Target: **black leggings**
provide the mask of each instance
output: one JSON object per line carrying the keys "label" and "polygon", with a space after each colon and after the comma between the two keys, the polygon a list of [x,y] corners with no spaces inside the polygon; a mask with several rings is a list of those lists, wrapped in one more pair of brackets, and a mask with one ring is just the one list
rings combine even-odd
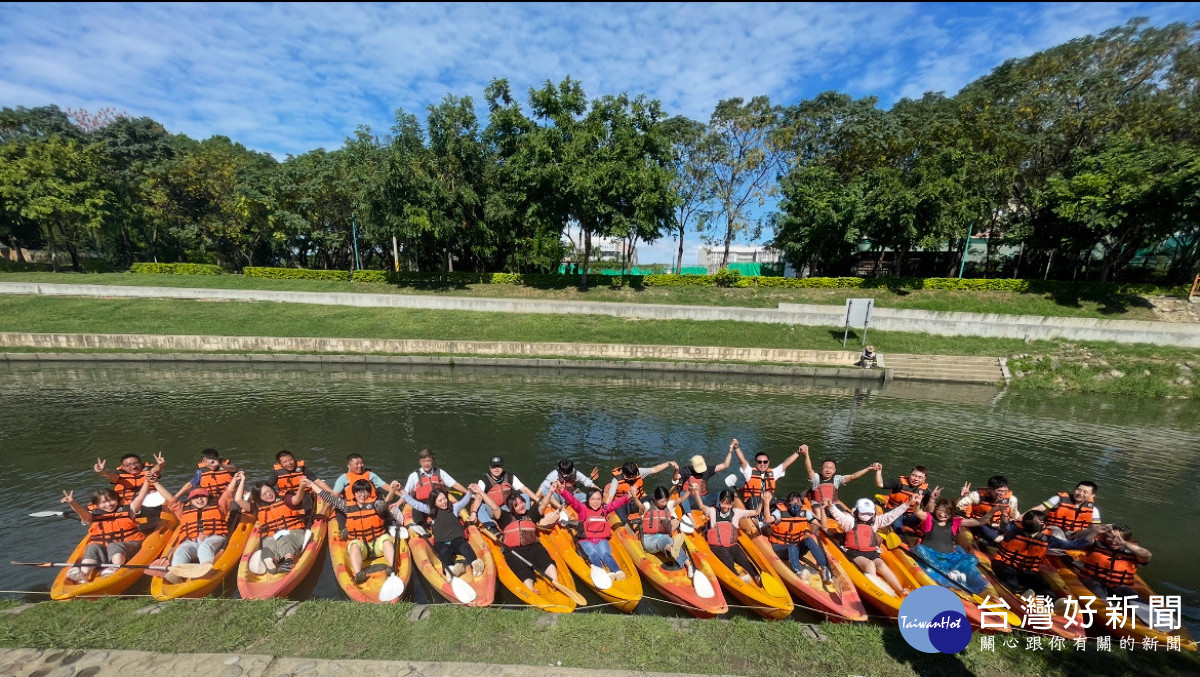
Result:
{"label": "black leggings", "polygon": [[448,542],[439,542],[434,544],[434,549],[437,556],[442,563],[444,568],[447,569],[455,563],[455,553],[461,554],[466,560],[469,563],[478,558],[476,554],[471,548],[468,542],[465,538],[460,537]]}
{"label": "black leggings", "polygon": [[740,546],[736,545],[729,547],[710,544],[710,548],[720,561],[728,568],[732,571],[735,571],[734,563],[739,564],[749,573],[753,576],[758,576],[760,573]]}
{"label": "black leggings", "polygon": [[1053,591],[1038,573],[1021,571],[1001,561],[994,560],[992,566],[993,572],[1000,583],[1015,593],[1027,588],[1040,596],[1054,596]]}

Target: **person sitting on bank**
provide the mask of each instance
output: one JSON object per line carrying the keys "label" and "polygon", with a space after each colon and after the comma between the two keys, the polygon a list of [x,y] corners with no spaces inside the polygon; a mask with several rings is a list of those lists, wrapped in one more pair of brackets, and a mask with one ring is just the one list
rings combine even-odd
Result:
{"label": "person sitting on bank", "polygon": [[339,529],[347,543],[346,548],[349,561],[349,573],[356,584],[361,585],[368,577],[362,572],[364,563],[375,557],[383,555],[389,571],[395,568],[395,541],[388,528],[392,522],[389,505],[395,498],[399,487],[398,482],[391,483],[386,496],[373,501],[374,487],[368,480],[358,479],[351,488],[354,497],[350,502],[326,489],[322,489],[316,482],[304,477],[299,484],[317,494],[327,503],[334,507]]}
{"label": "person sitting on bank", "polygon": [[834,579],[825,553],[815,537],[815,525],[819,528],[818,516],[812,508],[810,501],[799,492],[792,491],[785,501],[774,504],[772,511],[768,513],[765,520],[770,528],[767,534],[769,540],[776,555],[788,562],[793,572],[800,576],[803,570],[801,559],[805,554],[811,554],[820,569],[822,581],[827,583]]}
{"label": "person sitting on bank", "polygon": [[879,530],[890,525],[904,514],[906,510],[919,504],[921,496],[913,494],[907,503],[902,504],[881,515],[876,515],[876,504],[870,498],[861,498],[856,502],[853,514],[847,512],[838,504],[828,501],[824,503],[827,514],[834,518],[845,535],[843,547],[848,559],[867,575],[877,575],[891,587],[900,598],[907,595],[912,591],[903,586],[888,566],[877,563],[881,556]]}
{"label": "person sitting on bank", "polygon": [[[163,508],[172,512],[178,520],[178,528],[184,533],[171,555],[171,565],[177,565],[196,562],[201,563],[212,563],[227,545],[229,534],[229,515],[234,502],[234,497],[242,492],[245,478],[244,472],[239,471],[215,503],[204,488],[195,488],[190,491],[186,505],[175,499],[170,491],[155,481],[154,488],[164,499]],[[177,583],[181,580],[169,573],[165,577],[169,583]]]}
{"label": "person sitting on bank", "polygon": [[[680,522],[675,513],[676,502],[670,498],[671,494],[667,487],[660,486],[655,488],[652,501],[643,505],[641,524],[641,541],[643,549],[649,554],[664,553],[674,559],[673,563],[664,564],[664,568],[670,570],[686,568],[689,579],[693,575],[694,569],[684,544],[685,536],[680,530]],[[678,496],[680,502],[686,501],[689,496],[689,488],[685,483]]]}
{"label": "person sitting on bank", "polygon": [[604,502],[609,504],[618,496],[633,493],[633,498],[616,511],[617,516],[622,522],[626,522],[631,514],[636,514],[639,510],[641,499],[645,496],[643,479],[671,467],[678,471],[678,464],[673,461],[667,461],[649,468],[641,468],[637,462],[629,461],[612,471],[612,479],[605,491]]}
{"label": "person sitting on bank", "polygon": [[873,345],[867,345],[864,349],[860,357],[859,366],[865,369],[870,369],[877,365],[877,355]]}
{"label": "person sitting on bank", "polygon": [[626,577],[613,555],[610,542],[611,530],[606,516],[617,510],[628,502],[636,501],[636,496],[633,490],[609,503],[604,504],[601,490],[597,488],[589,490],[585,503],[580,502],[571,491],[554,482],[551,487],[567,505],[577,513],[582,530],[582,535],[579,539],[580,548],[589,563],[605,567],[610,573],[613,580],[620,580]]}
{"label": "person sitting on bank", "polygon": [[109,576],[140,550],[145,537],[136,518],[153,482],[146,481],[141,487],[129,505],[123,507],[115,490],[106,488],[95,491],[92,496],[92,501],[86,509],[74,500],[72,491],[63,491],[61,502],[68,505],[88,527],[89,542],[80,564],[68,570],[67,577],[76,584],[86,583],[99,564],[103,565],[102,576]]}
{"label": "person sitting on bank", "polygon": [[1132,587],[1136,581],[1138,567],[1151,561],[1152,553],[1132,540],[1132,531],[1126,525],[1105,525],[1099,529],[1094,541],[1086,548],[1082,559],[1074,564],[1080,568],[1080,581],[1100,599],[1132,597],[1141,599],[1136,590]]}
{"label": "person sitting on bank", "polygon": [[799,449],[805,460],[806,472],[811,481],[812,485],[807,497],[818,507],[822,505],[825,499],[830,499],[835,502],[839,502],[838,490],[847,483],[857,479],[869,472],[876,470],[881,470],[882,466],[878,463],[874,463],[857,472],[847,475],[838,475],[836,461],[828,458],[822,461],[820,473],[815,472],[811,463],[810,451],[806,444],[802,444]]}
{"label": "person sitting on bank", "polygon": [[481,494],[477,486],[471,485],[468,491],[456,502],[452,504],[447,491],[435,488],[426,500],[418,500],[406,490],[400,492],[401,498],[413,509],[415,518],[417,511],[428,515],[430,528],[430,538],[434,551],[441,563],[446,576],[462,576],[465,571],[465,564],[456,563],[456,555],[462,555],[465,561],[471,563],[475,577],[481,575],[485,567],[484,563],[470,546],[459,514],[477,496]]}
{"label": "person sitting on bank", "polygon": [[250,503],[241,494],[234,498],[245,513],[254,515],[258,526],[262,562],[267,574],[287,573],[292,570],[295,560],[304,548],[307,528],[305,511],[303,505],[307,485],[302,483],[297,490],[282,496],[276,492],[273,485],[263,480],[255,484],[250,492]]}
{"label": "person sitting on bank", "polygon": [[509,494],[504,511],[486,493],[480,494],[484,502],[488,504],[501,530],[500,534],[492,537],[502,543],[505,562],[515,575],[532,591],[536,591],[534,582],[535,568],[555,583],[559,582],[555,561],[539,540],[538,526],[547,527],[557,522],[559,512],[551,508],[551,493],[549,489],[541,498],[535,510],[530,510],[518,494]]}
{"label": "person sitting on bank", "polygon": [[709,469],[703,456],[699,455],[692,456],[688,467],[678,469],[679,482],[688,489],[689,496],[685,499],[681,493],[680,502],[686,515],[694,510],[701,510],[706,506],[714,505],[717,498],[717,492],[708,493],[708,483],[716,474],[724,471],[730,466],[735,444],[731,442],[725,459],[715,467]]}

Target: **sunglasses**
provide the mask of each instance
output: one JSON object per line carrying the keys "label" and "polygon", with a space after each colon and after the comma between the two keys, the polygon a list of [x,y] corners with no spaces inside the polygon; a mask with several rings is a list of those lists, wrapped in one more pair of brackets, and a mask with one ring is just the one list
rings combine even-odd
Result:
{"label": "sunglasses", "polygon": [[765,459],[756,459],[756,463],[760,465],[764,465],[769,464],[769,460]]}

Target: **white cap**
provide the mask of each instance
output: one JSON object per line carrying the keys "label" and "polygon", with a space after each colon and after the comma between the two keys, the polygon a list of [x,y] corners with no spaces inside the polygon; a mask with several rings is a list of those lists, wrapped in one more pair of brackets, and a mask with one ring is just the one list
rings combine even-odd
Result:
{"label": "white cap", "polygon": [[856,503],[856,510],[858,513],[870,516],[876,514],[875,504],[871,499],[865,498],[860,498]]}

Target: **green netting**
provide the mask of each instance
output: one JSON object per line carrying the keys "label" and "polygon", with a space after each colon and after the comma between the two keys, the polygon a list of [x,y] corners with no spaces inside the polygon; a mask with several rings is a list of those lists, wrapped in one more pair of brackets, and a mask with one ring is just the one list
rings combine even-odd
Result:
{"label": "green netting", "polygon": [[706,266],[684,266],[681,270],[681,275],[707,275],[708,273]]}
{"label": "green netting", "polygon": [[730,270],[736,270],[743,276],[757,277],[762,275],[762,264],[757,262],[747,262],[743,263],[731,263],[726,267]]}

